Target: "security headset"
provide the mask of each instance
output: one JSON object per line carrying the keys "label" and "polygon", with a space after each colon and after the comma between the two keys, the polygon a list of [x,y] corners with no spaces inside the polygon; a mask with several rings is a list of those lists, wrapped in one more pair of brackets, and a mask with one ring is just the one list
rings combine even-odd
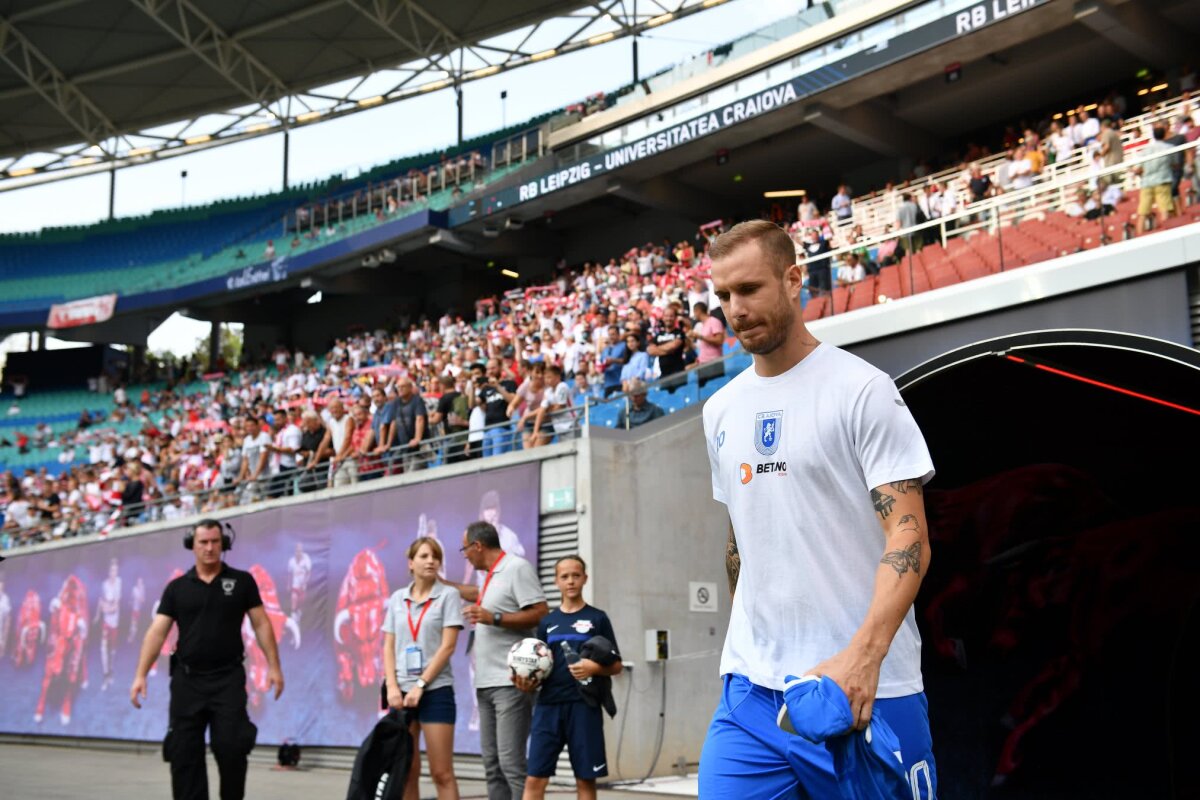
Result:
{"label": "security headset", "polygon": [[199,527],[211,528],[215,527],[221,530],[222,551],[227,552],[232,549],[236,534],[233,528],[229,523],[212,519],[203,519],[184,535],[183,543],[186,550],[190,551],[194,549],[195,532]]}

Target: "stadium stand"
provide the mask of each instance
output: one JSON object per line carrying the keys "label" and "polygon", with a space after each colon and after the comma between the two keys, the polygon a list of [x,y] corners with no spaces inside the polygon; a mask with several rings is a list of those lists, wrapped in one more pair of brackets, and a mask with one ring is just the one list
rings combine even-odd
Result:
{"label": "stadium stand", "polygon": [[[319,425],[329,427],[329,404],[339,398],[363,425],[394,416],[402,383],[412,380],[431,420],[420,446],[379,447],[378,439],[355,444],[356,480],[443,464],[467,452],[472,458],[571,437],[588,425],[611,427],[635,425],[643,402],[637,380],[652,381],[644,402],[668,414],[701,402],[751,362],[726,339],[719,371],[697,369],[696,302],[716,309],[706,248],[725,223],[703,225],[692,242],[646,242],[606,260],[559,271],[552,282],[478,300],[475,321],[452,317],[341,337],[320,357],[282,350],[245,359],[241,370],[199,376],[191,368],[127,387],[0,395],[0,456],[5,492],[0,548],[86,534],[318,488],[333,482],[326,458],[293,467],[290,452],[269,453],[262,478],[240,453],[259,454],[244,442],[264,435],[281,449],[298,436],[304,410],[319,412]],[[1180,209],[1146,232],[1200,221],[1193,165],[1200,113],[1186,93],[1128,118],[1112,97],[1046,118],[1011,140],[1003,154],[983,153],[942,171],[924,168],[898,185],[850,198],[822,215],[809,200],[778,219],[792,231],[808,283],[802,295],[806,320],[841,314],[1139,235],[1140,156],[1156,125],[1166,126],[1179,174],[1174,185]],[[125,295],[184,285],[282,255],[308,252],[417,211],[458,205],[532,161],[546,157],[540,134],[693,76],[789,32],[799,23],[789,19],[640,82],[439,152],[408,157],[368,170],[350,182],[335,178],[290,192],[79,228],[0,238],[0,311],[44,307],[53,302],[119,290]],[[502,423],[459,420],[452,430],[440,377],[450,376],[473,414],[484,406],[471,374],[476,364],[505,385]],[[604,375],[610,323],[644,343],[680,336],[689,355],[666,368],[655,352],[635,371],[633,359]],[[541,366],[563,366],[572,401],[556,417],[533,422],[546,390]],[[1119,158],[1105,160],[1099,123],[1111,122],[1119,139]],[[816,259],[804,251],[810,229],[825,243]],[[916,224],[903,225],[903,196],[914,197]],[[824,284],[813,277],[824,264],[831,274]],[[983,192],[971,180],[987,178]]]}
{"label": "stadium stand", "polygon": [[[1020,171],[1029,172],[1029,158],[1022,149],[982,159],[850,201],[850,214],[804,214],[803,204],[790,228],[801,243],[808,229],[818,230],[820,239],[829,243],[818,258],[805,258],[806,267],[829,265],[831,296],[806,307],[806,318],[815,319],[966,280],[1092,248],[1149,231],[1152,221],[1139,211],[1141,170],[1160,158],[1168,161],[1172,179],[1173,212],[1157,214],[1155,225],[1163,230],[1200,221],[1195,164],[1196,140],[1200,135],[1200,113],[1187,95],[1160,104],[1122,123],[1114,116],[1107,116],[1120,138],[1120,153],[1106,165],[1098,140],[1077,132],[1058,162],[1030,176],[1026,184],[1013,185],[1006,174],[1016,160],[1024,162]],[[1156,127],[1171,146],[1154,158],[1142,158]],[[901,207],[907,196],[913,205],[908,225]],[[972,184],[983,176],[984,191],[973,191]],[[1037,134],[1030,130],[1025,135],[1037,145]],[[1049,119],[1038,128],[1052,130]],[[1042,150],[1053,149],[1048,140]]]}
{"label": "stadium stand", "polygon": [[[541,132],[565,128],[589,115],[664,88],[764,46],[809,24],[803,14],[776,22],[711,49],[681,66],[666,68],[642,80],[590,95],[581,101],[438,151],[408,156],[367,169],[350,180],[338,175],[285,192],[214,203],[208,206],[165,211],[141,218],[125,218],[86,226],[45,229],[37,233],[0,235],[0,313],[43,309],[54,303],[115,292],[128,296],[172,288],[202,281],[262,261],[269,241],[277,254],[308,252],[403,215],[426,209],[442,209],[463,201],[545,153]],[[837,14],[858,6],[860,2],[839,4]],[[522,139],[534,140],[526,147],[505,147]],[[58,279],[70,273],[70,282]]]}
{"label": "stadium stand", "polygon": [[[432,412],[442,392],[436,378],[443,373],[457,377],[486,353],[503,360],[503,378],[528,381],[537,361],[567,362],[573,392],[569,426],[551,424],[559,436],[572,434],[582,424],[615,425],[629,400],[623,395],[606,404],[599,402],[606,384],[598,365],[609,322],[621,322],[644,338],[659,331],[663,311],[672,303],[690,311],[696,301],[717,305],[710,293],[707,258],[682,242],[675,251],[649,243],[601,264],[585,264],[581,271],[564,273],[552,284],[481,300],[476,325],[443,317],[436,329],[428,321],[392,335],[382,331],[340,341],[320,360],[279,351],[260,369],[198,381],[183,380],[169,389],[165,383],[117,387],[112,393],[54,392],[0,398],[10,415],[0,422],[0,448],[6,469],[7,509],[3,545],[78,532],[106,531],[116,522],[129,523],[166,513],[172,483],[181,490],[185,507],[208,508],[257,497],[258,487],[235,494],[218,490],[234,482],[229,472],[230,447],[241,446],[237,409],[253,409],[254,417],[269,428],[281,408],[323,407],[336,395],[350,403],[369,398],[371,388],[382,387],[391,398],[405,375],[417,380]],[[126,484],[118,473],[123,462],[141,459],[147,466],[139,513],[122,513],[118,495]],[[699,391],[672,391],[655,386],[648,399],[668,413],[712,394],[726,378],[714,377]],[[447,434],[437,429],[422,451],[419,466],[437,465],[446,458]],[[69,499],[58,511],[27,505],[26,495],[38,498],[65,491]],[[542,390],[530,388],[528,401],[513,408],[517,423],[536,406]],[[529,446],[529,440],[503,424],[503,448]],[[366,477],[382,469],[364,455],[360,471]],[[731,371],[744,367],[749,358],[736,355],[728,366]],[[703,233],[709,240],[721,230],[710,226]],[[653,327],[632,321],[657,319]],[[190,453],[190,440],[197,441],[198,453]],[[693,371],[689,385],[699,386]]]}
{"label": "stadium stand", "polygon": [[[1185,136],[1197,124],[1193,118],[1198,109],[1188,94],[1156,104],[1140,114],[1125,118],[1118,104],[1105,100],[1060,113],[1033,125],[1005,152],[988,155],[919,177],[913,176],[898,185],[852,199],[850,217],[839,217],[831,210],[826,219],[836,234],[844,238],[856,230],[861,234],[876,235],[895,225],[897,211],[902,193],[912,194],[929,218],[940,216],[942,194],[953,192],[950,208],[962,209],[973,201],[970,184],[974,167],[990,181],[988,197],[1012,189],[1012,179],[1007,176],[1018,147],[1041,152],[1037,170],[1030,168],[1030,184],[1060,184],[1093,179],[1092,174],[1106,166],[1100,153],[1099,137],[1084,132],[1085,122],[1070,122],[1097,113],[1099,122],[1112,120],[1121,139],[1122,153],[1114,162],[1133,156],[1148,142],[1150,128],[1160,124],[1172,127],[1171,133]],[[1065,120],[1062,126],[1064,144],[1059,144],[1052,133],[1060,125],[1059,119]],[[1025,145],[1027,135],[1032,146]]]}
{"label": "stadium stand", "polygon": [[[617,398],[605,402],[606,382],[602,366],[610,322],[653,340],[664,328],[663,314],[670,305],[689,318],[697,301],[717,307],[708,272],[707,245],[723,228],[709,225],[697,233],[698,246],[645,243],[607,261],[560,273],[552,283],[479,300],[475,323],[445,317],[394,333],[382,331],[341,339],[320,359],[279,351],[260,368],[197,380],[120,387],[108,393],[55,392],[0,400],[10,412],[0,423],[0,450],[5,468],[5,519],[0,547],[84,533],[103,533],[120,526],[256,500],[282,480],[289,492],[328,483],[326,472],[314,477],[275,454],[268,458],[271,481],[238,479],[246,416],[280,443],[303,409],[327,411],[333,396],[363,408],[363,420],[394,413],[369,398],[380,387],[390,408],[404,379],[412,378],[433,415],[444,392],[437,378],[449,374],[469,396],[476,387],[465,379],[473,364],[491,359],[517,396],[507,423],[476,427],[474,456],[483,455],[483,437],[495,437],[497,451],[538,445],[526,428],[545,390],[537,363],[563,365],[572,390],[571,408],[544,425],[558,438],[573,436],[583,425],[629,425],[632,398],[624,392],[632,378],[667,378],[649,390],[647,400],[667,414],[704,399],[750,362],[744,353],[726,354],[722,374],[699,386],[695,369],[681,392],[657,364],[616,384]],[[1110,168],[1090,166],[1089,144],[1081,141],[1057,172],[1049,170],[1042,181],[982,198],[962,197],[958,211],[900,230],[867,235],[899,193],[935,192],[939,174],[889,193],[854,200],[851,222],[829,216],[791,223],[800,257],[804,255],[803,233],[814,226],[842,248],[803,263],[845,262],[851,253],[873,267],[869,275],[840,270],[831,292],[815,284],[803,293],[806,320],[839,314],[1100,245],[1130,235],[1138,196],[1139,151],[1148,139],[1146,127],[1166,123],[1169,133],[1186,141],[1195,124],[1187,97],[1163,104],[1121,126],[1122,145],[1129,160]],[[399,180],[331,196],[293,219],[293,247],[304,247],[378,223],[414,204],[439,202],[475,164],[459,159],[407,177],[410,195]],[[463,444],[463,431],[448,432],[444,415],[419,448],[378,454],[365,446],[358,457],[358,478],[442,464]],[[1200,220],[1190,170],[1181,170],[1179,213],[1165,220],[1162,229]],[[1076,185],[1118,186],[1124,187],[1092,215],[1072,190]],[[158,253],[181,223],[163,223],[160,238],[137,253]],[[225,248],[208,257],[217,273],[237,264]],[[1001,167],[986,157],[958,173],[988,170],[993,177]],[[1192,165],[1195,146],[1177,146],[1181,165]],[[121,233],[113,231],[109,261],[120,256]],[[240,247],[266,247],[270,239],[261,235]],[[63,242],[63,254],[88,242]],[[131,478],[127,462],[142,464]]]}
{"label": "stadium stand", "polygon": [[405,157],[370,169],[347,181],[340,175],[284,192],[158,213],[143,218],[125,218],[84,226],[45,229],[36,233],[0,235],[0,283],[4,289],[0,312],[44,308],[54,303],[117,291],[129,295],[176,287],[214,277],[264,260],[268,242],[279,242],[278,253],[300,254],[321,247],[395,218],[426,209],[443,209],[499,180],[542,152],[537,146],[517,155],[493,152],[497,146],[538,127],[557,112],[551,112],[437,152]]}
{"label": "stadium stand", "polygon": [[[335,397],[356,408],[360,424],[394,416],[402,383],[412,380],[431,419],[444,410],[421,445],[376,452],[377,442],[367,441],[358,448],[356,480],[447,463],[469,442],[470,457],[501,452],[575,436],[584,425],[629,426],[635,405],[632,380],[658,378],[645,400],[668,414],[705,399],[750,362],[725,339],[721,371],[700,385],[694,338],[683,345],[692,354],[682,389],[659,358],[607,380],[603,369],[610,324],[649,343],[675,331],[666,318],[669,308],[684,318],[682,337],[700,326],[692,318],[698,301],[716,309],[706,248],[724,227],[717,223],[697,231],[698,246],[647,243],[599,263],[560,272],[552,283],[479,299],[474,323],[447,315],[392,332],[382,330],[340,339],[320,359],[279,349],[250,370],[205,376],[184,375],[179,382],[117,387],[112,395],[62,392],[0,400],[11,415],[0,423],[0,452],[4,452],[6,505],[1,547],[73,535],[106,533],[114,527],[252,502],[270,493],[322,488],[332,479],[328,466],[317,459],[294,468],[277,453],[265,458],[270,478],[249,481],[241,462],[247,436],[265,433],[278,447],[298,436],[304,410],[319,411],[329,426],[329,404]],[[826,291],[805,288],[805,319],[839,314],[1097,246],[1122,236],[1115,221],[1134,215],[1138,189],[1127,191],[1108,213],[1089,220],[1064,208],[1076,175],[1067,173],[1048,183],[988,199],[945,219],[957,223],[948,229],[937,219],[879,237],[867,238],[804,264],[861,252],[877,271]],[[450,431],[439,378],[446,375],[482,415],[482,392],[469,377],[476,365],[507,385],[508,420],[488,426],[480,419]],[[545,437],[530,436],[530,427],[546,391],[544,366],[561,365],[571,390],[569,406],[541,424]],[[942,237],[890,262],[879,257],[881,246],[898,238],[912,241],[934,230]],[[1191,202],[1159,229],[1200,221],[1200,204]],[[1147,160],[1135,157],[1119,166],[1127,182]],[[1095,174],[1102,182],[1115,168]]]}

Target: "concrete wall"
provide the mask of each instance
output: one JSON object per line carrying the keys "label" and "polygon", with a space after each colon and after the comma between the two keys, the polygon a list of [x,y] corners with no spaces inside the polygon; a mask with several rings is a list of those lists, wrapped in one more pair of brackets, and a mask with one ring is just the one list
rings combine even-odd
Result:
{"label": "concrete wall", "polygon": [[[698,409],[679,413],[629,433],[597,431],[583,443],[577,471],[581,544],[588,544],[593,602],[609,614],[625,658],[637,666],[613,682],[620,713],[606,725],[610,775],[641,777],[649,768],[657,736],[663,674],[665,669],[667,702],[662,750],[655,770],[656,774],[670,773],[679,757],[693,766],[698,762],[705,734],[720,693],[718,664],[730,611],[724,560],[729,523],[724,507],[711,499],[708,462]],[[646,662],[643,642],[645,629],[670,630],[672,659],[665,662]],[[689,612],[689,584],[693,581],[716,583],[717,613]],[[621,762],[617,764],[617,747],[622,723],[624,727]]]}
{"label": "concrete wall", "polygon": [[1072,328],[1111,330],[1154,337],[1189,347],[1193,346],[1187,285],[1185,270],[1177,269],[1069,295],[1065,295],[908,332],[895,336],[858,343],[845,343],[845,348],[895,377],[928,360],[960,347],[984,340],[1027,331]]}
{"label": "concrete wall", "polygon": [[577,264],[584,260],[600,259],[606,260],[635,246],[641,246],[648,242],[661,243],[664,238],[669,238],[672,243],[691,238],[696,233],[696,221],[683,216],[652,209],[647,209],[637,214],[610,221],[606,224],[583,228],[571,236],[564,246],[563,256],[568,263]]}

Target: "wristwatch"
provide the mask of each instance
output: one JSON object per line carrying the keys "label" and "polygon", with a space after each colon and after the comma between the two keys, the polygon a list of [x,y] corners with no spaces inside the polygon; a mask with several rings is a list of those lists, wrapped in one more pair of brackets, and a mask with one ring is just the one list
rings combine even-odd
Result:
{"label": "wristwatch", "polygon": [[493,626],[500,626],[501,624],[502,613],[497,611],[493,613]]}
{"label": "wristwatch", "polygon": [[427,686],[427,682],[423,678],[419,677],[415,684],[417,688],[424,690]]}

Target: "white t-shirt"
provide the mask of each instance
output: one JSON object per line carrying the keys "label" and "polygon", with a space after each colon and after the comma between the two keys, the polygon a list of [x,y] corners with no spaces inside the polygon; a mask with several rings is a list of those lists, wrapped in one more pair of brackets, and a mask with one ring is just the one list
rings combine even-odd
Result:
{"label": "white t-shirt", "polygon": [[31,504],[25,500],[15,500],[10,502],[5,510],[5,514],[8,519],[14,520],[21,529],[25,529],[30,527],[35,523],[36,519],[34,515],[30,512]]}
{"label": "white t-shirt", "polygon": [[[854,355],[824,343],[789,371],[773,378],[758,377],[753,368],[740,373],[706,403],[703,415],[715,499],[727,505],[741,557],[741,569],[720,667],[721,674],[737,673],[764,687],[782,691],[785,674],[798,675],[846,648],[867,614],[885,542],[871,499],[871,488],[894,481],[931,478],[934,470],[923,436],[888,376]],[[922,691],[919,635],[912,609],[908,610],[882,666],[877,698],[899,697]]]}
{"label": "white t-shirt", "polygon": [[566,381],[560,381],[552,389],[547,387],[540,406],[545,409],[547,415],[553,414],[550,419],[556,433],[565,433],[570,432],[573,426],[573,413],[564,410],[552,411],[552,406],[558,406],[566,408],[571,406],[570,391]]}
{"label": "white t-shirt", "polygon": [[1075,143],[1071,135],[1066,132],[1054,134],[1049,139],[1051,147],[1054,149],[1057,162],[1065,162],[1070,158],[1074,149]]}
{"label": "white t-shirt", "polygon": [[[289,422],[279,432],[275,437],[274,442],[276,447],[295,451],[299,449],[302,441],[302,432],[299,427]],[[282,471],[295,469],[297,465],[297,459],[295,452],[290,453],[273,453],[271,466],[273,475]]]}
{"label": "white t-shirt", "polygon": [[468,431],[469,429],[468,441],[473,443],[478,442],[482,442],[484,438],[483,430],[486,426],[486,415],[481,405],[475,405],[470,412]]}
{"label": "white t-shirt", "polygon": [[242,449],[243,459],[248,466],[249,474],[253,474],[254,470],[257,469],[262,448],[267,445],[272,443],[272,437],[266,432],[260,430],[255,436],[248,436],[243,440]]}

